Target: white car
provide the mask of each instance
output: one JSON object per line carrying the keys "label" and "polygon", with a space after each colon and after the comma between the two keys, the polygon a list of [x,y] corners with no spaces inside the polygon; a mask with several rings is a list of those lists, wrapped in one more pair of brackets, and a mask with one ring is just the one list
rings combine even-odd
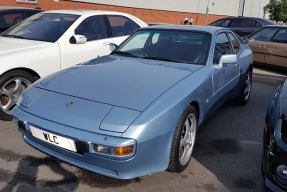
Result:
{"label": "white car", "polygon": [[132,15],[116,12],[88,10],[58,10],[56,11],[47,11],[32,16],[21,23],[9,29],[0,35],[0,119],[5,120],[12,120],[11,112],[23,90],[39,78],[82,62],[90,60],[94,58],[109,54],[113,49],[115,44],[118,45],[139,28],[146,26],[148,25]]}

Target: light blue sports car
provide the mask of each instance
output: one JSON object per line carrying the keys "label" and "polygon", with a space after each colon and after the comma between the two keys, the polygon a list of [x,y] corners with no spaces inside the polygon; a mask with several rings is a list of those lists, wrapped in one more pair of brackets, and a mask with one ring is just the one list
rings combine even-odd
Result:
{"label": "light blue sports car", "polygon": [[161,26],[157,25],[141,29],[113,51],[111,55],[98,58],[62,71],[40,80],[35,83],[24,92],[12,112],[14,119],[23,135],[23,139],[31,146],[49,155],[76,166],[104,175],[121,179],[128,179],[148,174],[167,170],[173,172],[182,172],[188,165],[194,148],[197,129],[208,116],[228,100],[235,100],[240,104],[246,104],[250,96],[252,81],[253,55],[248,45],[242,42],[234,33],[227,29],[214,27],[184,26]]}

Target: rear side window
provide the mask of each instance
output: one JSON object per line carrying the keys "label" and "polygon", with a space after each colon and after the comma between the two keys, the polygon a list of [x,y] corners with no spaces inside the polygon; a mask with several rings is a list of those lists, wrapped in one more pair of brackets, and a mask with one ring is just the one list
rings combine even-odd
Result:
{"label": "rear side window", "polygon": [[129,35],[133,34],[136,30],[140,28],[140,26],[138,25],[133,21],[126,17],[117,15],[109,15],[107,16],[110,24],[112,35],[115,37]]}
{"label": "rear side window", "polygon": [[256,22],[256,28],[260,28],[264,26],[263,25],[257,21]]}
{"label": "rear side window", "polygon": [[287,44],[287,29],[281,29],[276,35],[273,40],[273,42],[282,43],[283,43]]}
{"label": "rear side window", "polygon": [[258,22],[255,20],[247,18],[235,18],[237,19],[233,19],[231,22],[230,27],[256,27],[256,26]]}
{"label": "rear side window", "polygon": [[222,55],[229,54],[233,54],[233,51],[232,46],[226,34],[227,33],[221,33],[217,35],[216,40],[214,55],[213,62],[214,64],[218,64],[220,59]]}
{"label": "rear side window", "polygon": [[232,33],[227,33],[233,48],[233,53],[236,54],[239,52],[240,48],[240,44],[239,43]]}

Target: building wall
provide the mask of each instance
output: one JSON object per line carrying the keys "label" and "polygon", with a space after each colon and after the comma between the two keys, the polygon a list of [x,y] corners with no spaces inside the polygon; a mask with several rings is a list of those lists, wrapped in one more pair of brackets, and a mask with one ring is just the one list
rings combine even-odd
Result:
{"label": "building wall", "polygon": [[263,17],[263,8],[270,0],[176,0],[178,1],[172,0],[149,0],[145,1],[141,0],[98,0],[70,0],[73,1],[85,2],[119,6],[131,7],[138,8],[151,9],[172,11],[181,12],[188,12],[206,14],[206,8],[209,7],[209,13],[213,15],[222,15],[237,16],[242,14],[242,9],[238,15],[241,3],[245,2],[244,11],[244,16]]}
{"label": "building wall", "polygon": [[[146,22],[147,22],[178,24],[182,24],[184,18],[193,18],[194,20],[193,24],[204,25],[220,18],[228,16],[237,16],[240,5],[240,0],[177,0],[179,1],[171,0],[150,0],[146,1],[140,0],[90,0],[37,0],[37,3],[25,3],[14,0],[0,0],[0,6],[10,6],[33,7],[41,7],[42,10],[63,9],[92,9],[118,11],[129,13],[138,17]],[[246,0],[245,11],[245,16],[250,16],[248,14],[255,14],[259,4],[254,1],[260,1],[261,3],[269,0]],[[207,6],[209,11],[208,17],[206,17]],[[253,4],[249,5],[251,1]],[[248,10],[252,7],[251,11]]]}

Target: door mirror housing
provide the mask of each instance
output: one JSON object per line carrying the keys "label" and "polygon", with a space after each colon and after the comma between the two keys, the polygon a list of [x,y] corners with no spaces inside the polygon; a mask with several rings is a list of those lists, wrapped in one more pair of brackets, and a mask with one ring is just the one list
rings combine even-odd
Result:
{"label": "door mirror housing", "polygon": [[87,38],[85,36],[81,35],[75,35],[70,38],[70,43],[73,44],[85,44],[87,42]]}
{"label": "door mirror housing", "polygon": [[116,50],[118,47],[118,45],[114,43],[110,43],[110,44],[112,51]]}
{"label": "door mirror housing", "polygon": [[249,39],[248,36],[244,35],[246,36],[242,37],[242,43],[246,44],[246,42],[247,44]]}
{"label": "door mirror housing", "polygon": [[222,55],[221,57],[218,65],[220,69],[221,69],[223,65],[232,64],[233,64],[238,62],[237,55],[233,54],[229,54],[225,55]]}

